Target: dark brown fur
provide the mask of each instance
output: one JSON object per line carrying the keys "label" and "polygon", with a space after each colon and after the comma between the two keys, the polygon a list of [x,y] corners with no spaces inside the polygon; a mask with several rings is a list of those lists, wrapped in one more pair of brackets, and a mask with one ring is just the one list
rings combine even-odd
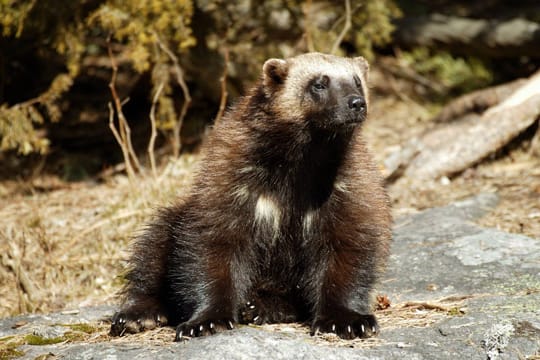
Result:
{"label": "dark brown fur", "polygon": [[216,126],[203,149],[204,156],[189,195],[177,205],[163,210],[136,241],[128,275],[123,306],[113,318],[111,333],[115,336],[168,324],[177,326],[177,340],[185,336],[200,336],[233,327],[235,323],[254,323],[299,321],[310,323],[312,332],[334,332],[343,338],[366,337],[379,331],[373,314],[370,295],[386,262],[391,234],[391,219],[388,201],[377,170],[361,138],[361,124],[367,115],[367,64],[363,58],[348,59],[314,53],[285,60],[270,59],[265,63],[261,80]]}

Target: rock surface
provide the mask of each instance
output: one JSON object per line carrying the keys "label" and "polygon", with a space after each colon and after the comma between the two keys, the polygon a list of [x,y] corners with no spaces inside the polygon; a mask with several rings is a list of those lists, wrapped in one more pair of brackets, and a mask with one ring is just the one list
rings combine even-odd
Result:
{"label": "rock surface", "polygon": [[[428,210],[396,221],[392,255],[387,273],[378,293],[386,296],[392,304],[389,309],[378,311],[382,332],[376,339],[343,341],[332,335],[309,336],[307,327],[294,324],[255,326],[241,326],[232,331],[179,343],[173,343],[174,330],[166,328],[141,334],[111,339],[106,334],[106,320],[115,310],[111,307],[84,308],[74,312],[45,315],[30,315],[0,320],[0,341],[9,336],[15,338],[32,334],[41,339],[52,339],[55,344],[43,345],[19,345],[12,348],[13,352],[5,356],[27,359],[43,358],[88,359],[223,359],[493,359],[540,359],[540,240],[479,227],[471,222],[496,206],[497,198],[494,194],[482,194],[477,197],[443,207]],[[73,337],[73,330],[82,324],[95,326],[94,330],[83,329],[83,341]]]}

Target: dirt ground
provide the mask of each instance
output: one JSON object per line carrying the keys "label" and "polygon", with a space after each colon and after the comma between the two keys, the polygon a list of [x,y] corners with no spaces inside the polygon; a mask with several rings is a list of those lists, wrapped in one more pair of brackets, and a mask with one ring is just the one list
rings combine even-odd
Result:
{"label": "dirt ground", "polygon": [[[175,197],[187,189],[198,155],[183,155],[178,161],[172,161],[162,166],[160,178],[142,177],[132,184],[122,175],[113,176],[100,183],[90,181],[75,183],[64,182],[53,176],[39,176],[30,182],[5,181],[0,183],[0,295],[0,317],[27,312],[44,312],[75,308],[79,306],[117,302],[115,295],[121,286],[118,275],[122,273],[130,240],[150,217],[155,207],[173,202]],[[494,212],[481,219],[481,225],[487,226],[540,239],[540,158],[531,156],[526,141],[501,155],[487,160],[454,178],[420,185],[401,180],[388,187],[396,217],[441,205],[484,191],[497,192],[501,202]],[[365,137],[382,169],[383,160],[389,153],[430,126],[431,108],[411,100],[390,96],[378,98],[372,97],[370,118],[364,129]]]}

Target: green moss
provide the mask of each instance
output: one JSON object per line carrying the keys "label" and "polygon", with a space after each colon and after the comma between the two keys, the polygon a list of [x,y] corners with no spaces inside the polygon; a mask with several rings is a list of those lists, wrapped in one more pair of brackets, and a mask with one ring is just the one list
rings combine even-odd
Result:
{"label": "green moss", "polygon": [[99,331],[100,330],[96,327],[86,323],[81,323],[77,324],[70,324],[62,325],[68,327],[74,331],[78,332],[82,332],[87,334],[91,334]]}
{"label": "green moss", "polygon": [[25,353],[17,349],[24,342],[19,338],[14,337],[16,336],[7,336],[9,337],[0,338],[0,360],[4,360],[13,359],[23,356]]}
{"label": "green moss", "polygon": [[32,334],[27,334],[24,339],[26,344],[31,345],[47,345],[59,343],[64,341],[67,340],[63,337],[46,338],[41,336]]}
{"label": "green moss", "polygon": [[454,307],[450,309],[447,314],[451,316],[462,316],[464,313],[461,309],[457,307]]}
{"label": "green moss", "polygon": [[516,275],[511,278],[507,279],[502,283],[496,284],[494,287],[495,290],[511,295],[523,293],[532,293],[540,291],[540,282],[537,277],[530,274],[525,274],[523,275]]}
{"label": "green moss", "polygon": [[22,356],[26,353],[17,349],[20,345],[30,345],[39,346],[55,344],[63,342],[78,342],[86,340],[89,334],[92,334],[100,331],[99,327],[84,323],[80,323],[78,324],[60,324],[57,326],[63,326],[72,329],[61,336],[50,338],[46,338],[42,336],[31,334],[11,336],[0,338],[0,360],[14,359]]}
{"label": "green moss", "polygon": [[85,340],[87,337],[87,333],[81,332],[66,332],[63,337],[65,339],[63,340],[71,343],[78,342]]}
{"label": "green moss", "polygon": [[3,346],[0,346],[0,359],[3,360],[14,359],[20,357],[24,355],[24,352],[21,351],[16,349],[16,346],[4,348]]}
{"label": "green moss", "polygon": [[464,57],[454,56],[448,52],[444,51],[431,51],[425,47],[420,47],[408,52],[403,52],[403,59],[406,65],[411,67],[420,74],[434,80],[450,92],[457,93],[465,93],[488,85],[493,81],[493,76],[491,72],[484,62],[474,57]]}

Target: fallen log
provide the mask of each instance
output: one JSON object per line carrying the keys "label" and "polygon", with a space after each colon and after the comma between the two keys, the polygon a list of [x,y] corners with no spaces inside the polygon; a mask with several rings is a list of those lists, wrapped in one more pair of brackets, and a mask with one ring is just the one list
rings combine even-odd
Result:
{"label": "fallen log", "polygon": [[465,170],[501,148],[537,121],[540,117],[540,71],[524,82],[509,96],[503,101],[489,108],[481,114],[470,113],[460,120],[442,124],[427,132],[417,139],[412,140],[398,152],[391,154],[385,162],[388,182],[394,181],[402,175],[419,180],[426,179],[435,179],[445,176],[450,176]]}
{"label": "fallen log", "polygon": [[438,115],[432,119],[435,122],[446,122],[455,120],[469,113],[474,113],[478,114],[493,106],[498,104],[502,101],[507,98],[515,91],[522,86],[523,86],[527,79],[519,79],[508,83],[479,90],[463,95],[454,100],[444,107]]}
{"label": "fallen log", "polygon": [[474,19],[436,14],[429,16],[404,18],[396,20],[396,29],[393,34],[393,39],[398,46],[409,48],[417,46],[435,47],[439,49],[446,49],[454,53],[501,58],[516,58],[526,56],[540,59],[540,24],[521,18],[515,18],[508,20],[496,20]]}

